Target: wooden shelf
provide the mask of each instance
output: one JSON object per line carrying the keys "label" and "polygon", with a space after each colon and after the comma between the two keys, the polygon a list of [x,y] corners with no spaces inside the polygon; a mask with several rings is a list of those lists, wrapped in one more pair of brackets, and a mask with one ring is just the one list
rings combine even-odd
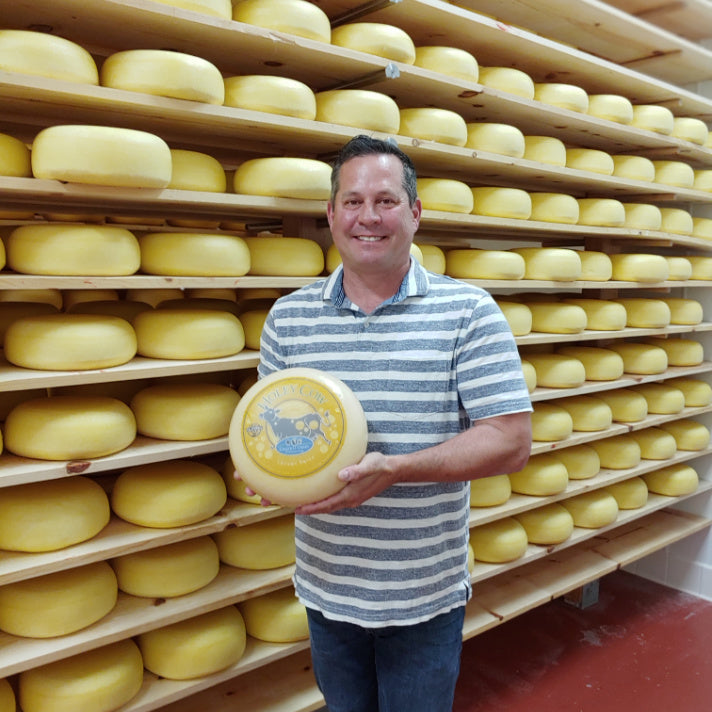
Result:
{"label": "wooden shelf", "polygon": [[627,327],[619,331],[602,331],[586,329],[579,333],[573,334],[555,334],[543,332],[532,332],[526,335],[516,337],[517,346],[526,346],[547,343],[567,343],[573,340],[577,342],[606,340],[630,339],[648,336],[662,336],[676,334],[704,333],[712,330],[712,323],[702,323],[694,326],[674,325],[658,328],[647,328]]}

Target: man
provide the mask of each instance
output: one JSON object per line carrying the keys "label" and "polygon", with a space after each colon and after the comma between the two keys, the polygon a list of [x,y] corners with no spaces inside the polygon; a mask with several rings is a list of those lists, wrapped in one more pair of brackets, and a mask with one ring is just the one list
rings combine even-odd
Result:
{"label": "man", "polygon": [[333,166],[332,191],[326,215],[343,264],[331,276],[277,300],[262,331],[260,377],[287,367],[308,366],[333,373],[354,391],[366,412],[369,431],[368,452],[362,460],[338,473],[346,485],[337,495],[296,509],[297,564],[294,580],[297,595],[307,607],[315,675],[330,712],[450,712],[459,668],[464,607],[471,594],[467,564],[469,479],[517,471],[526,463],[531,445],[530,402],[513,336],[492,297],[482,290],[450,278],[426,272],[409,254],[421,213],[412,161],[391,143],[359,135],[345,145]]}

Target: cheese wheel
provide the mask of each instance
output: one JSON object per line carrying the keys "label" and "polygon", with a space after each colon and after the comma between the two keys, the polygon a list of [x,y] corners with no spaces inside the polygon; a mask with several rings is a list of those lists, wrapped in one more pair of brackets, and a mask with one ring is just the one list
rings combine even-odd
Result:
{"label": "cheese wheel", "polygon": [[666,303],[670,310],[670,323],[681,325],[695,325],[701,323],[703,319],[703,308],[701,303],[695,299],[667,297],[662,300]]}
{"label": "cheese wheel", "polygon": [[674,128],[674,115],[668,108],[660,105],[641,104],[633,106],[633,118],[631,122],[632,126],[642,129],[665,135],[672,135]]}
{"label": "cheese wheel", "polygon": [[134,416],[126,404],[116,399],[107,397],[89,397],[56,396],[28,400],[19,404],[8,414],[3,431],[6,449],[19,456],[47,460],[76,460],[103,457],[123,450],[132,443],[136,435],[136,424]]}
{"label": "cheese wheel", "polygon": [[556,405],[567,411],[571,417],[574,431],[579,432],[595,432],[604,430],[612,426],[612,412],[609,406],[603,401],[592,396],[580,395],[557,400]]}
{"label": "cheese wheel", "polygon": [[662,226],[662,214],[659,208],[654,205],[641,203],[624,203],[625,217],[624,226],[631,229],[654,230],[660,230]]}
{"label": "cheese wheel", "polygon": [[549,546],[561,543],[567,540],[573,532],[574,528],[573,518],[569,511],[559,503],[552,503],[547,505],[515,515],[515,519],[524,527],[529,544]]}
{"label": "cheese wheel", "polygon": [[132,523],[151,528],[169,528],[187,525],[202,521],[216,514],[226,502],[226,488],[222,476],[213,468],[198,462],[183,460],[174,460],[132,467],[122,472],[116,480],[111,493],[111,506],[114,513],[121,518]]}
{"label": "cheese wheel", "polygon": [[626,327],[627,315],[625,306],[614,300],[590,298],[564,298],[563,302],[576,305],[583,309],[586,315],[586,328],[590,330],[613,331],[619,331]]}
{"label": "cheese wheel", "polygon": [[55,551],[92,538],[102,530],[110,520],[109,500],[102,487],[93,480],[79,475],[58,480],[17,485],[4,488],[0,502],[0,549],[11,551],[32,552]]}
{"label": "cheese wheel", "polygon": [[533,405],[533,411],[531,415],[532,440],[539,442],[550,442],[562,440],[571,435],[573,431],[573,420],[570,413],[559,405],[547,402],[538,402]]}
{"label": "cheese wheel", "polygon": [[467,81],[477,82],[479,78],[479,66],[475,57],[469,52],[460,48],[444,46],[417,46],[415,50],[415,56],[413,64],[418,67]]}
{"label": "cheese wheel", "polygon": [[327,200],[330,194],[330,185],[331,167],[325,162],[312,159],[289,157],[267,157],[253,159],[243,162],[235,171],[233,185],[234,192],[240,194],[257,195],[288,198]]}
{"label": "cheese wheel", "polygon": [[363,52],[410,65],[414,64],[416,53],[415,45],[409,35],[403,30],[398,27],[388,24],[369,22],[355,22],[341,25],[333,28],[331,32],[331,43],[336,46]]}
{"label": "cheese wheel", "polygon": [[520,470],[509,475],[512,491],[521,494],[536,496],[549,496],[564,491],[568,483],[568,473],[562,461],[552,454],[544,453],[531,456],[527,464]]}
{"label": "cheese wheel", "polygon": [[[30,151],[25,143],[14,137],[6,134],[0,133],[0,175],[15,177],[31,177],[31,164]],[[2,36],[0,33],[0,45],[2,41]]]}
{"label": "cheese wheel", "polygon": [[87,712],[115,710],[124,705],[138,693],[143,683],[143,661],[138,647],[131,638],[127,638],[114,643],[23,671],[19,676],[19,701],[24,712]]}
{"label": "cheese wheel", "polygon": [[563,248],[531,247],[525,247],[512,250],[523,257],[525,261],[525,279],[564,281],[575,281],[581,277],[581,262],[577,251]]}
{"label": "cheese wheel", "polygon": [[488,563],[504,563],[521,558],[526,552],[528,542],[526,530],[520,522],[514,517],[505,517],[501,519],[474,527],[470,531],[470,541],[476,561]]}
{"label": "cheese wheel", "polygon": [[201,589],[208,585],[218,574],[220,562],[217,545],[209,535],[165,545],[144,551],[138,551],[112,559],[111,564],[117,578],[119,590],[134,596],[157,598],[167,598],[179,596]]}
{"label": "cheese wheel", "polygon": [[470,481],[470,507],[488,507],[501,505],[508,501],[511,495],[511,485],[509,477],[505,474],[478,478]]}
{"label": "cheese wheel", "polygon": [[523,71],[509,67],[497,66],[482,67],[482,65],[479,70],[479,82],[486,87],[500,91],[512,94],[528,99],[534,99],[535,93],[535,85],[531,77]]}
{"label": "cheese wheel", "polygon": [[232,15],[232,5],[231,0],[155,0],[158,2],[175,7],[184,9],[199,13],[230,20]]}
{"label": "cheese wheel", "polygon": [[645,182],[653,182],[655,179],[655,167],[652,160],[642,156],[622,154],[617,155],[613,155],[614,168],[613,175],[617,177],[633,180],[637,180]]}
{"label": "cheese wheel", "polygon": [[455,112],[444,109],[424,107],[426,108],[408,108],[400,109],[400,118],[399,135],[457,146],[465,146],[467,139],[467,126],[464,118]]}
{"label": "cheese wheel", "polygon": [[16,712],[16,703],[14,690],[6,678],[0,678],[0,712]]}
{"label": "cheese wheel", "polygon": [[472,193],[474,202],[472,212],[477,215],[527,220],[531,214],[531,199],[528,193],[524,190],[516,188],[496,187],[472,187]]}
{"label": "cheese wheel", "polygon": [[474,200],[471,188],[464,182],[450,179],[428,178],[417,178],[417,192],[424,210],[437,210],[467,214],[471,213],[474,207]]}
{"label": "cheese wheel", "polygon": [[668,279],[671,281],[685,281],[691,278],[692,272],[692,265],[688,259],[684,257],[670,256],[666,256],[665,258],[668,264]]}
{"label": "cheese wheel", "polygon": [[78,302],[67,309],[67,313],[78,314],[87,314],[111,316],[120,318],[131,323],[136,315],[141,312],[153,308],[149,305],[141,302],[134,302],[123,299],[102,299],[97,301],[90,301]]}
{"label": "cheese wheel", "polygon": [[579,208],[578,201],[573,196],[562,193],[541,193],[533,192],[529,194],[532,208],[530,218],[532,220],[568,224],[576,224],[579,217]]}
{"label": "cheese wheel", "polygon": [[643,343],[623,342],[609,344],[608,348],[616,352],[622,357],[624,365],[624,373],[647,375],[662,373],[668,368],[668,358],[666,352],[658,346]]}
{"label": "cheese wheel", "polygon": [[101,66],[100,79],[101,86],[159,96],[195,101],[215,105],[223,105],[225,92],[222,74],[214,64],[203,58],[172,50],[148,49],[132,49],[113,53],[106,58]]}
{"label": "cheese wheel", "polygon": [[446,274],[455,278],[468,279],[496,279],[517,280],[523,278],[525,271],[525,263],[524,258],[514,252],[501,250],[459,249],[447,250],[446,257]]}
{"label": "cheese wheel", "polygon": [[624,225],[625,221],[625,210],[622,202],[615,199],[607,198],[578,198],[579,210],[579,217],[578,224],[582,225],[612,227],[619,227]]}
{"label": "cheese wheel", "polygon": [[39,302],[0,302],[0,344],[2,344],[8,327],[15,321],[29,317],[36,316],[44,316],[52,314],[57,314],[57,308],[50,304]]}
{"label": "cheese wheel", "polygon": [[119,295],[117,290],[109,289],[78,289],[72,290],[70,289],[62,291],[64,311],[71,311],[76,305],[88,303],[94,301],[102,301],[106,300],[115,301],[119,301]]}
{"label": "cheese wheel", "polygon": [[569,334],[581,333],[586,328],[587,320],[585,311],[580,307],[574,304],[554,302],[534,301],[527,304],[532,316],[532,331],[548,333]]}
{"label": "cheese wheel", "polygon": [[0,290],[0,303],[16,302],[50,304],[57,309],[61,308],[63,303],[62,294],[58,289],[43,289],[16,289]]}
{"label": "cheese wheel", "polygon": [[474,551],[471,544],[468,541],[467,554],[467,566],[468,572],[471,577],[474,572],[475,564],[475,560]]}
{"label": "cheese wheel", "polygon": [[534,99],[543,103],[576,112],[587,113],[589,101],[588,95],[584,89],[575,85],[563,83],[535,83],[535,88]]}
{"label": "cheese wheel", "polygon": [[521,363],[522,371],[529,394],[533,392],[537,386],[537,376],[535,368],[529,361],[522,359]]}
{"label": "cheese wheel", "polygon": [[196,151],[179,149],[171,149],[172,167],[171,179],[168,187],[174,189],[213,192],[225,192],[227,188],[227,181],[225,172],[218,160],[208,154]]}
{"label": "cheese wheel", "polygon": [[684,407],[684,394],[677,388],[666,383],[648,383],[635,386],[635,391],[645,398],[648,406],[648,413],[653,414],[675,414],[681,412]]}
{"label": "cheese wheel", "polygon": [[79,45],[69,40],[45,32],[4,29],[0,31],[0,70],[47,77],[59,80],[94,85],[99,83],[98,69],[90,53]]}
{"label": "cheese wheel", "polygon": [[[223,300],[234,302],[238,301],[237,293],[235,289],[229,287],[221,288],[207,287],[209,288],[190,288],[185,290],[186,298],[190,299],[194,298],[198,299],[207,298]],[[279,291],[275,290],[277,296],[280,295]]]}
{"label": "cheese wheel", "polygon": [[230,424],[229,439],[230,454],[238,472],[252,490],[274,503],[293,506],[323,499],[343,488],[344,484],[337,476],[341,468],[357,463],[365,454],[367,442],[367,422],[359,401],[347,385],[332,375],[311,368],[292,368],[276,372],[260,380],[245,393],[235,411]]}
{"label": "cheese wheel", "polygon": [[310,39],[328,43],[333,39],[329,19],[325,12],[312,3],[305,0],[243,0],[233,4],[232,20],[237,21]]}
{"label": "cheese wheel", "polygon": [[228,495],[235,500],[251,504],[260,505],[262,500],[260,495],[247,493],[247,484],[241,479],[237,479],[235,467],[230,456],[228,455],[221,470],[221,474],[225,483]]}
{"label": "cheese wheel", "polygon": [[614,422],[638,422],[644,419],[648,414],[648,406],[646,398],[641,394],[630,388],[624,388],[607,391],[596,392],[596,397],[607,403],[611,409]]}
{"label": "cheese wheel", "polygon": [[703,407],[712,403],[712,386],[703,380],[692,378],[681,377],[665,381],[668,385],[677,388],[683,392],[685,407]]}
{"label": "cheese wheel", "polygon": [[385,94],[373,91],[357,89],[343,89],[319,92],[315,95],[316,105],[316,120],[341,125],[354,127],[369,131],[378,131],[389,134],[397,134],[400,126],[400,116],[399,107],[393,99]]}
{"label": "cheese wheel", "polygon": [[650,427],[637,431],[630,432],[631,437],[639,444],[641,451],[641,456],[643,459],[656,460],[668,459],[676,453],[677,449],[675,438],[671,434],[660,428],[654,427]]}
{"label": "cheese wheel", "polygon": [[633,297],[631,298],[622,298],[614,300],[625,308],[626,312],[626,324],[628,327],[651,328],[661,328],[670,324],[671,316],[671,312],[669,307],[666,302],[660,299]]}
{"label": "cheese wheel", "polygon": [[248,634],[256,639],[274,643],[288,643],[307,639],[309,635],[306,608],[297,599],[292,588],[288,587],[242,601],[239,606],[245,621]]}
{"label": "cheese wheel", "polygon": [[595,529],[611,524],[617,519],[619,510],[617,502],[613,495],[603,489],[582,493],[561,501],[562,506],[568,510],[572,517],[574,525],[578,527]]}
{"label": "cheese wheel", "polygon": [[123,228],[103,225],[47,225],[26,225],[15,228],[6,239],[8,266],[15,271],[27,274],[81,276],[121,276],[134,274],[140,266],[140,252],[137,239],[131,232]]}
{"label": "cheese wheel", "polygon": [[244,654],[247,641],[244,620],[236,606],[228,606],[139,634],[137,640],[145,668],[156,675],[169,680],[185,680],[199,678],[216,673],[238,662]]}
{"label": "cheese wheel", "polygon": [[537,387],[570,388],[581,386],[585,380],[585,368],[580,360],[562,354],[544,353],[532,353],[525,357],[536,369]]}
{"label": "cheese wheel", "polygon": [[696,421],[689,419],[682,419],[663,423],[658,427],[668,433],[675,439],[677,449],[685,451],[695,451],[707,448],[710,442],[710,431],[705,425]]}
{"label": "cheese wheel", "polygon": [[469,148],[517,158],[524,157],[525,143],[524,136],[520,129],[509,124],[497,123],[478,122],[467,124],[467,140],[465,145]]}
{"label": "cheese wheel", "polygon": [[228,528],[213,535],[222,562],[231,566],[252,570],[263,570],[284,567],[295,562],[295,529],[293,516],[288,515],[262,521],[243,526]]}
{"label": "cheese wheel", "polygon": [[149,288],[145,289],[129,289],[126,293],[126,299],[130,301],[138,301],[154,307],[165,301],[175,299],[184,298],[184,292],[179,288],[162,288],[152,289]]}
{"label": "cheese wheel", "polygon": [[614,165],[611,155],[603,151],[595,149],[579,148],[566,148],[566,167],[573,169],[591,172],[606,175],[613,175]]}
{"label": "cheese wheel", "polygon": [[681,161],[669,160],[653,160],[653,164],[655,168],[655,182],[678,187],[691,188],[694,183],[694,172],[692,167],[688,164]]}
{"label": "cheese wheel", "polygon": [[40,387],[18,391],[0,391],[0,422],[4,422],[12,409],[22,402],[40,397],[46,397],[48,390]]}
{"label": "cheese wheel", "polygon": [[706,281],[712,280],[712,258],[699,255],[690,255],[686,257],[690,261],[692,269],[691,279]]}
{"label": "cheese wheel", "polygon": [[661,231],[668,232],[674,234],[687,235],[691,235],[693,228],[693,220],[691,215],[688,211],[678,208],[660,208],[661,216]]}
{"label": "cheese wheel", "polygon": [[117,587],[116,578],[109,564],[103,560],[83,566],[0,586],[0,629],[9,634],[32,638],[48,638],[69,634],[87,627],[101,619],[113,609],[117,600]]}
{"label": "cheese wheel", "polygon": [[619,379],[624,374],[624,363],[621,355],[608,348],[588,346],[564,346],[556,349],[557,354],[567,357],[574,358],[581,362],[584,368],[585,380],[590,381],[609,381]]}
{"label": "cheese wheel", "polygon": [[667,355],[668,366],[696,366],[701,364],[704,359],[704,351],[702,343],[692,339],[676,338],[662,338],[658,337],[647,340],[647,342],[655,346],[663,349]]}
{"label": "cheese wheel", "polygon": [[699,484],[699,478],[697,473],[691,466],[681,463],[679,463],[642,475],[642,477],[648,488],[649,492],[662,495],[675,497],[690,494],[696,490]]}
{"label": "cheese wheel", "polygon": [[566,468],[569,480],[577,480],[588,479],[595,476],[600,470],[600,459],[596,450],[588,444],[582,444],[557,450],[554,455]]}
{"label": "cheese wheel", "polygon": [[551,136],[525,135],[525,150],[523,158],[542,163],[561,167],[565,167],[566,161],[566,148],[564,143],[559,139]]}
{"label": "cheese wheel", "polygon": [[578,253],[581,264],[581,280],[587,281],[605,282],[612,278],[612,265],[610,257],[603,252],[587,250],[579,250]]}
{"label": "cheese wheel", "polygon": [[700,119],[692,117],[673,117],[673,127],[671,135],[677,138],[702,146],[704,146],[709,134],[709,130],[706,123]]}
{"label": "cheese wheel", "polygon": [[423,256],[423,266],[430,271],[439,274],[445,274],[446,268],[446,259],[445,252],[440,248],[434,245],[420,244],[419,246]]}
{"label": "cheese wheel", "polygon": [[610,254],[612,265],[612,280],[653,283],[667,280],[669,273],[668,263],[662,255],[654,254],[622,253]]}
{"label": "cheese wheel", "polygon": [[696,190],[708,192],[712,192],[712,170],[694,170],[694,177],[693,188]]}
{"label": "cheese wheel", "polygon": [[614,94],[589,94],[587,111],[588,115],[622,124],[630,124],[633,119],[633,106],[631,101],[627,97]]}
{"label": "cheese wheel", "polygon": [[250,253],[250,267],[249,274],[254,275],[277,276],[318,276],[324,269],[325,264],[323,251],[317,242],[305,238],[257,236],[243,238],[247,245]]}
{"label": "cheese wheel", "polygon": [[514,336],[522,336],[531,332],[532,328],[532,311],[527,305],[516,302],[507,301],[502,299],[497,299],[497,304],[503,313]]}
{"label": "cheese wheel", "polygon": [[626,510],[637,509],[645,505],[648,500],[648,489],[643,478],[635,476],[625,480],[608,485],[603,489],[615,498],[619,510]]}
{"label": "cheese wheel", "polygon": [[618,470],[631,468],[637,466],[640,462],[642,456],[639,444],[630,434],[623,434],[592,442],[591,445],[598,453],[602,468]]}

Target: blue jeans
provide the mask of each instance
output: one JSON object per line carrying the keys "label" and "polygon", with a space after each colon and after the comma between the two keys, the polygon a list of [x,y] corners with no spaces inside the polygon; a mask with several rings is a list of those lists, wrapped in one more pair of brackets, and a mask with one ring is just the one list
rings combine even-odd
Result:
{"label": "blue jeans", "polygon": [[465,607],[460,607],[419,624],[381,628],[363,628],[353,624],[329,620],[313,609],[307,609],[315,678],[330,712],[451,712],[459,669]]}

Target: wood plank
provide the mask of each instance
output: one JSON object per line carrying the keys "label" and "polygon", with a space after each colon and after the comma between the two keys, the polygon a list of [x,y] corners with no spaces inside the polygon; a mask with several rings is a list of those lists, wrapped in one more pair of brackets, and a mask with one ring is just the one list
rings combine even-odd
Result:
{"label": "wood plank", "polygon": [[[520,569],[502,574],[492,579],[475,584],[473,588],[473,601],[490,613],[496,618],[498,624],[509,620],[551,600],[551,594],[541,587],[535,585],[522,574]],[[480,629],[474,631],[468,628],[467,637],[471,637],[484,631]]]}
{"label": "wood plank", "polygon": [[712,30],[712,6],[708,0],[634,0],[606,0],[607,3],[686,38],[697,41],[711,38]]}

